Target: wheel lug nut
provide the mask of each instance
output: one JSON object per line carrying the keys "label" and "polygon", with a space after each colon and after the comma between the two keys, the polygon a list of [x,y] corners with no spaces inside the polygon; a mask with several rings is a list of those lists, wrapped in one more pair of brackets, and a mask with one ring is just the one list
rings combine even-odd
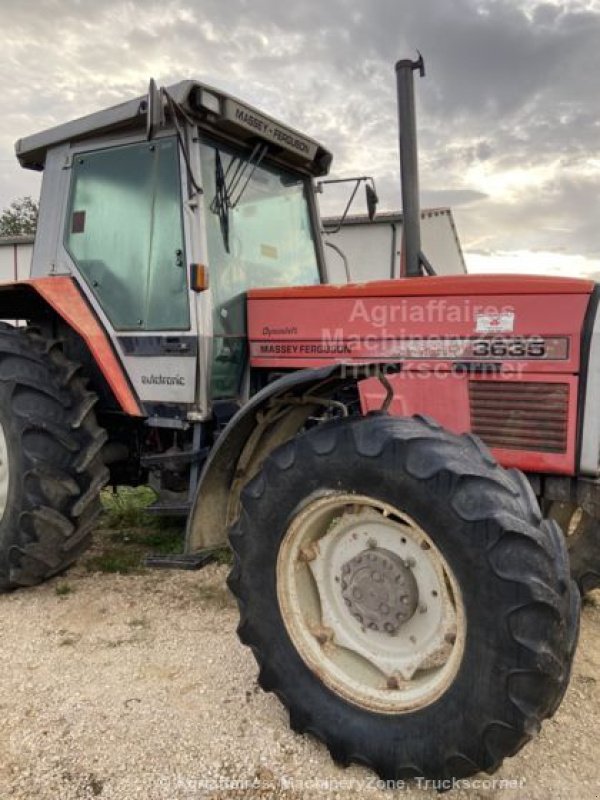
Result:
{"label": "wheel lug nut", "polygon": [[319,644],[324,645],[328,642],[333,640],[333,630],[324,626],[317,629],[314,633],[315,637]]}
{"label": "wheel lug nut", "polygon": [[356,587],[353,591],[353,598],[356,600],[360,600],[362,597],[362,592],[357,588]]}
{"label": "wheel lug nut", "polygon": [[302,562],[306,563],[315,560],[318,554],[318,551],[316,543],[312,543],[300,549],[298,559]]}

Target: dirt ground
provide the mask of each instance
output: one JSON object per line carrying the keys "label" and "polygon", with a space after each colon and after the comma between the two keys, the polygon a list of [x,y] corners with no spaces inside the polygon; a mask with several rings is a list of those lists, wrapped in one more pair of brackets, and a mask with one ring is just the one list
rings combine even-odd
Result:
{"label": "dirt ground", "polygon": [[[367,771],[357,766],[344,770],[335,766],[320,743],[289,731],[286,712],[275,697],[258,690],[253,655],[239,644],[235,634],[237,611],[224,583],[228,567],[213,564],[199,572],[151,572],[127,575],[92,574],[82,566],[43,586],[0,597],[0,799],[23,798],[30,800],[66,800],[98,797],[107,800],[187,800],[193,798],[344,798],[437,797],[435,790],[421,786],[385,792]],[[479,776],[470,788],[451,789],[447,798],[600,798],[600,594],[584,607],[580,648],[571,687],[557,717],[545,723],[540,737],[502,767],[491,786],[489,776]]]}

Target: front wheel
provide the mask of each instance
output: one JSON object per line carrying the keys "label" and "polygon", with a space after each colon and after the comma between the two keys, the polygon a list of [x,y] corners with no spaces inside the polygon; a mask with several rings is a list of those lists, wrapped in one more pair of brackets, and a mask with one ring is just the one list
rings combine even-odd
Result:
{"label": "front wheel", "polygon": [[239,636],[252,649],[260,665],[260,686],[276,693],[288,708],[293,729],[320,737],[340,764],[364,763],[386,780],[465,777],[481,770],[493,771],[537,732],[541,721],[555,712],[568,682],[578,629],[579,596],[569,577],[565,546],[557,526],[542,521],[536,501],[521,474],[501,469],[478,441],[468,436],[458,437],[421,418],[401,419],[379,415],[327,423],[292,440],[275,451],[243,492],[240,517],[230,534],[236,561],[228,582],[240,606]]}

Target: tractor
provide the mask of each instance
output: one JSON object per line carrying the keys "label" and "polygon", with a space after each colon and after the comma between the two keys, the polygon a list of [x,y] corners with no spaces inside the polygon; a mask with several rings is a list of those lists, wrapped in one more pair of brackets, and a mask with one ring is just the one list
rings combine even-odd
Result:
{"label": "tractor", "polygon": [[30,279],[0,285],[0,312],[0,334],[0,589],[7,591],[38,583],[67,569],[90,544],[103,487],[150,484],[157,491],[152,513],[187,517],[185,553],[172,564],[191,567],[228,541],[234,556],[228,584],[240,607],[239,637],[255,654],[262,689],[274,692],[289,711],[292,729],[319,737],[340,765],[358,761],[391,783],[417,777],[447,780],[495,770],[538,732],[541,722],[555,713],[567,687],[577,639],[581,592],[599,585],[598,537],[600,454],[600,288],[589,280],[523,276],[438,276],[420,248],[414,74],[423,61],[402,60],[396,65],[404,220],[402,278],[336,286],[328,282],[316,193],[333,157],[319,142],[220,90],[190,79],[164,89],[151,81],[146,95],[19,140],[15,151],[22,167],[44,172]]}

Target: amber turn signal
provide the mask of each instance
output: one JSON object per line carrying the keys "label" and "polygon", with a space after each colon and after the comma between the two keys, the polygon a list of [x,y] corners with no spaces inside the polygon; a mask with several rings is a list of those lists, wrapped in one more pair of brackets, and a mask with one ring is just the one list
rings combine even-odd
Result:
{"label": "amber turn signal", "polygon": [[192,291],[201,292],[208,288],[208,270],[204,264],[192,263],[190,266],[190,284]]}

